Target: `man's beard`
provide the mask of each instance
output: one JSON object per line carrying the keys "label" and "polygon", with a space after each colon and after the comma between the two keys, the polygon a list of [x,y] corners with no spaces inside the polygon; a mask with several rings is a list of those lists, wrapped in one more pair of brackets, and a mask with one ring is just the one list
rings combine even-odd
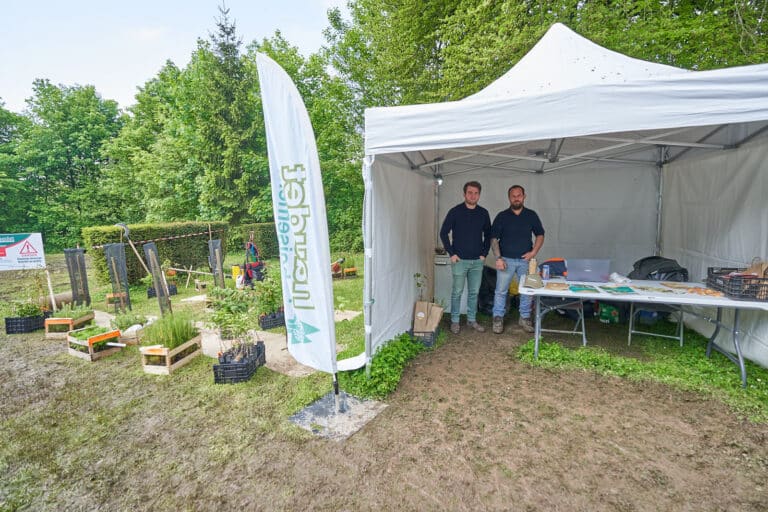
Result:
{"label": "man's beard", "polygon": [[512,202],[511,204],[511,208],[514,210],[521,210],[523,207],[523,202]]}

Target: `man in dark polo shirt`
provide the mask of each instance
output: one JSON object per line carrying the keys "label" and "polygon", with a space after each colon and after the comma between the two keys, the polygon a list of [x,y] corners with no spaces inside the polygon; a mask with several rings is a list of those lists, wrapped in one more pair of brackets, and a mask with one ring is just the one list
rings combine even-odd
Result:
{"label": "man in dark polo shirt", "polygon": [[[496,259],[497,276],[493,310],[493,332],[499,334],[503,332],[503,321],[506,310],[508,291],[515,273],[521,286],[528,269],[528,261],[537,254],[544,242],[544,229],[536,212],[524,207],[525,191],[521,185],[514,185],[507,191],[511,207],[499,213],[494,220],[491,231],[491,243]],[[531,296],[521,295],[519,309],[520,316],[519,325],[527,332],[534,332],[530,318],[531,312]],[[532,234],[535,238],[532,243]]]}
{"label": "man in dark polo shirt", "polygon": [[451,316],[451,332],[457,335],[460,331],[460,307],[465,280],[468,288],[467,301],[467,317],[468,325],[478,332],[486,331],[476,320],[478,294],[482,278],[484,261],[490,246],[490,216],[486,209],[478,205],[482,186],[474,180],[464,184],[464,201],[451,209],[446,216],[439,235],[444,247],[450,256],[452,273]]}

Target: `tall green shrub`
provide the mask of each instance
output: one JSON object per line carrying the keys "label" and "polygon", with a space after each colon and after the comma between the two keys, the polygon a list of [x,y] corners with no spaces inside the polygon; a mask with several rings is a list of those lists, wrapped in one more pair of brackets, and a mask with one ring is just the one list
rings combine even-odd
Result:
{"label": "tall green shrub", "polygon": [[[221,239],[223,256],[226,256],[226,246],[228,227],[224,222],[185,222],[181,223],[155,224],[143,224],[129,225],[130,237],[140,255],[144,260],[143,241],[155,241],[158,249],[159,263],[168,260],[175,266],[189,268],[208,267],[208,246],[209,234],[214,239]],[[129,284],[136,284],[146,273],[123,235],[123,229],[116,226],[99,226],[82,229],[82,236],[99,280],[104,283],[110,280],[102,246],[108,243],[125,242],[126,261]]]}

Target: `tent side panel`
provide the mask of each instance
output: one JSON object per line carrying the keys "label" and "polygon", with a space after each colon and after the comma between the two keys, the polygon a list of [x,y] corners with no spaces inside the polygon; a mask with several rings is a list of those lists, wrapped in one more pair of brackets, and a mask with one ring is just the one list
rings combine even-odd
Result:
{"label": "tent side panel", "polygon": [[512,174],[492,169],[479,169],[471,173],[464,173],[448,176],[440,189],[439,220],[442,221],[450,208],[462,201],[462,186],[468,180],[478,180],[483,188],[479,204],[488,210],[492,220],[503,210],[509,207],[507,189],[515,183],[526,188],[526,206],[538,212],[546,232],[544,245],[536,259],[540,261],[553,257],[576,258],[604,258],[612,260],[612,269],[626,275],[636,260],[654,253],[656,237],[656,207],[658,191],[658,175],[655,166],[621,166],[597,163],[590,166],[543,174],[523,173]]}
{"label": "tent side panel", "polygon": [[[768,140],[764,137],[736,150],[708,154],[675,162],[665,167],[664,206],[662,228],[662,254],[676,259],[688,269],[693,280],[704,280],[709,266],[735,267],[748,265],[754,257],[768,258],[768,146]],[[741,345],[746,357],[768,367],[768,313],[748,311],[741,315],[741,330],[746,334]],[[694,327],[709,336],[713,330],[707,322],[691,323]],[[724,334],[717,340],[725,347],[733,347],[729,337]],[[726,323],[733,319],[732,312],[726,312]]]}
{"label": "tent side panel", "polygon": [[373,242],[373,281],[371,317],[373,354],[384,343],[411,328],[413,308],[418,296],[414,273],[431,276],[433,269],[432,255],[434,250],[434,181],[414,173],[405,167],[394,165],[391,160],[379,157],[375,160],[372,170],[373,212],[372,216]]}

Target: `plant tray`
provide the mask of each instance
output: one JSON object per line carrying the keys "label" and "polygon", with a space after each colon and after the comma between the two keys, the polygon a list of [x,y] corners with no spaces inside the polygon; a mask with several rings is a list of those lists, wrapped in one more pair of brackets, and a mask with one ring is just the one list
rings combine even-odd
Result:
{"label": "plant tray", "polygon": [[436,341],[439,334],[439,327],[433,331],[419,332],[410,332],[413,341],[420,343],[426,347],[433,347]]}
{"label": "plant tray", "polygon": [[258,367],[265,365],[265,347],[263,342],[258,341],[247,358],[239,362],[213,364],[214,380],[215,384],[228,383],[235,383],[244,382],[250,379]]}
{"label": "plant tray", "polygon": [[[163,346],[143,347],[139,347],[142,358],[142,365],[145,373],[160,375],[169,375],[178,369],[186,365],[202,353],[201,348],[201,336],[199,335],[173,349],[169,349]],[[189,352],[180,359],[174,361],[174,357],[184,352]],[[152,360],[158,357],[160,358],[162,364],[152,364]],[[190,348],[196,346],[194,350]]]}
{"label": "plant tray", "polygon": [[121,350],[122,347],[114,347],[106,345],[99,349],[99,345],[104,342],[118,342],[120,335],[120,330],[112,330],[107,332],[94,335],[84,340],[80,340],[74,337],[73,333],[83,329],[78,329],[67,334],[67,343],[68,353],[73,356],[92,362],[104,358]]}
{"label": "plant tray", "polygon": [[741,300],[768,301],[768,277],[760,277],[749,275],[728,275],[732,273],[744,272],[747,269],[741,268],[733,268],[709,267],[706,283],[708,287],[724,293],[730,298]]}
{"label": "plant tray", "polygon": [[[75,319],[67,317],[57,318],[47,318],[44,323],[45,329],[45,339],[66,339],[68,331],[72,331],[79,326],[87,323],[94,319],[95,316],[93,312]],[[51,331],[49,327],[53,325],[64,325],[68,327],[66,331],[60,332]]]}
{"label": "plant tray", "polygon": [[44,326],[45,317],[41,315],[42,316],[28,317],[5,317],[5,330],[7,335],[8,334],[29,333],[43,328]]}
{"label": "plant tray", "polygon": [[[170,296],[175,295],[177,295],[178,291],[177,289],[177,285],[173,284],[168,284],[168,292]],[[155,287],[149,287],[147,290],[147,297],[150,298],[156,297],[156,292],[154,288]]]}
{"label": "plant tray", "polygon": [[278,313],[273,313],[269,315],[259,318],[259,325],[262,330],[266,330],[286,325],[285,324],[285,316],[283,311]]}

